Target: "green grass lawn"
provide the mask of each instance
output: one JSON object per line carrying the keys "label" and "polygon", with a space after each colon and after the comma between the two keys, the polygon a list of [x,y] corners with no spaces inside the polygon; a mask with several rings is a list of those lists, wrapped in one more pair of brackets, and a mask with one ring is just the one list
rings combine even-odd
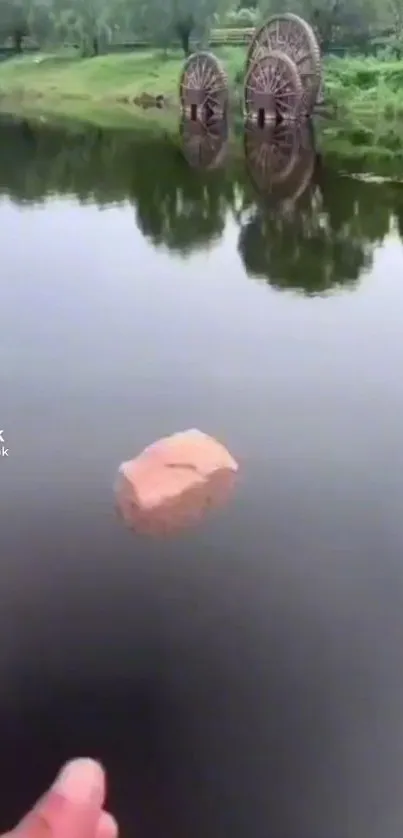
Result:
{"label": "green grass lawn", "polygon": [[[51,55],[42,54],[11,59],[0,64],[0,94],[9,96],[14,95],[35,96],[43,98],[70,98],[90,100],[94,102],[122,101],[130,101],[145,92],[151,95],[162,94],[177,103],[179,78],[183,64],[183,55],[179,52],[171,52],[165,55],[162,51],[148,51],[144,50],[126,54],[116,54],[84,59],[75,56]],[[223,60],[232,82],[237,71],[242,68],[245,51],[240,47],[217,49],[217,54]]]}

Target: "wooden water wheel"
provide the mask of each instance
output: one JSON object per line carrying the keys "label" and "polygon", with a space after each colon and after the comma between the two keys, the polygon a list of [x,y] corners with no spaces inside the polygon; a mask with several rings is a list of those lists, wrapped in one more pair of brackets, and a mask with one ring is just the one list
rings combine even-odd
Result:
{"label": "wooden water wheel", "polygon": [[320,48],[313,30],[307,22],[295,14],[289,13],[284,13],[271,18],[257,30],[249,46],[246,65],[246,73],[254,62],[274,51],[285,52],[294,63],[301,79],[303,91],[302,108],[305,114],[310,115],[315,105],[321,83],[321,59]]}
{"label": "wooden water wheel", "polygon": [[304,193],[311,181],[314,173],[316,158],[312,125],[309,121],[303,120],[295,124],[268,125],[262,130],[252,123],[245,125],[244,142],[244,153],[249,176],[258,192],[265,197],[271,197],[278,201],[295,202]]}
{"label": "wooden water wheel", "polygon": [[196,121],[186,116],[182,117],[180,128],[184,157],[192,168],[205,169],[217,168],[223,164],[227,152],[228,130],[228,124],[226,118],[211,116],[204,121]]}
{"label": "wooden water wheel", "polygon": [[211,52],[199,52],[191,55],[185,62],[180,79],[179,92],[180,102],[184,114],[193,120],[206,118],[210,114],[217,114],[224,115],[227,109],[228,99],[228,81],[227,76],[219,61]]}
{"label": "wooden water wheel", "polygon": [[256,122],[262,127],[266,122],[295,120],[300,115],[302,92],[302,83],[294,62],[284,52],[273,51],[255,60],[250,66],[245,80],[244,93],[244,109],[246,118]]}

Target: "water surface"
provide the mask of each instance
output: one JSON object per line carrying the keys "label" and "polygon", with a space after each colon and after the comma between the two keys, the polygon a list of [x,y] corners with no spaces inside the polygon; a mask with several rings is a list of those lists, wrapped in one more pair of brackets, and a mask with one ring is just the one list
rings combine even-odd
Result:
{"label": "water surface", "polygon": [[[122,837],[171,838],[400,838],[403,826],[403,449],[403,329],[403,195],[401,186],[341,177],[316,147],[312,179],[297,203],[284,193],[268,200],[241,155],[213,171],[193,170],[174,140],[3,122],[0,132],[0,223],[2,229],[0,419],[10,457],[0,459],[0,528],[2,567],[0,740],[3,787],[0,830],[6,829],[36,797],[64,759],[85,753],[102,759],[110,772],[110,803],[122,823]],[[196,529],[161,542],[126,532],[114,515],[112,486],[117,465],[159,436],[195,425],[223,440],[240,463],[240,484],[231,505]]]}

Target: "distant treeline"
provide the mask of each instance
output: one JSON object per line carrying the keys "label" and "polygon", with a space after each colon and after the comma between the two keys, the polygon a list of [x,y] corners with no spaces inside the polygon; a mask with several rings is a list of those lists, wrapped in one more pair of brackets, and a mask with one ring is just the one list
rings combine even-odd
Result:
{"label": "distant treeline", "polygon": [[[325,53],[343,56],[347,54],[357,54],[376,55],[378,51],[384,49],[392,35],[391,30],[385,30],[372,39],[364,35],[360,37],[355,32],[347,42],[345,35],[341,44],[336,41],[326,49]],[[231,46],[244,46],[248,44],[256,31],[254,27],[241,28],[221,28],[212,30],[208,42],[210,47]],[[155,46],[151,39],[132,37],[126,41],[119,40],[106,42],[103,46],[102,53],[128,52],[140,49],[144,49]],[[0,44],[0,59],[10,57],[15,53],[15,49],[9,39]],[[44,48],[30,38],[26,38],[24,42],[24,52],[35,52]],[[79,50],[81,46],[80,42],[64,42],[64,47]],[[180,40],[173,42],[171,46],[181,48]],[[50,49],[53,44],[49,44]]]}

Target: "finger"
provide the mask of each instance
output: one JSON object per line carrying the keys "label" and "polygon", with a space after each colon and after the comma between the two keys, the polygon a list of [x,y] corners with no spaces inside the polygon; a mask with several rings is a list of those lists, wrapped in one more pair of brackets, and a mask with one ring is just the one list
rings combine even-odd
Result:
{"label": "finger", "polygon": [[95,836],[95,838],[118,838],[118,827],[116,822],[114,818],[108,813],[103,811],[100,816]]}
{"label": "finger", "polygon": [[90,759],[79,759],[67,764],[61,772],[52,787],[17,827],[13,834],[19,838],[94,838],[99,820],[105,796],[105,778],[103,770],[99,764]]}

